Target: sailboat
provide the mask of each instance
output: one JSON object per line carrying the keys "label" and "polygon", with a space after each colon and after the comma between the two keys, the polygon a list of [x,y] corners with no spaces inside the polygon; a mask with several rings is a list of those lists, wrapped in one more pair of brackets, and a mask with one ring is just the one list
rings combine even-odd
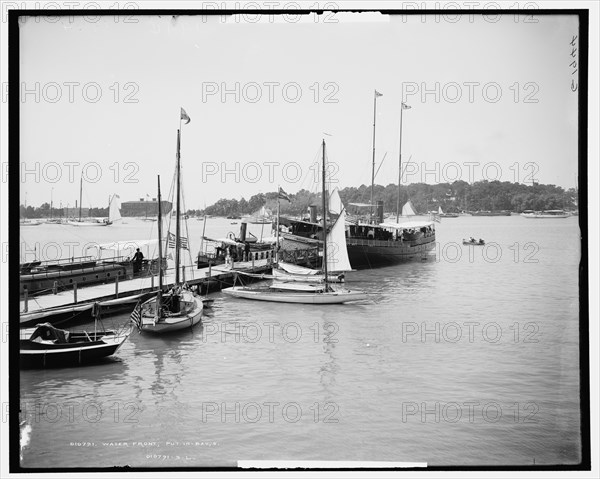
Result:
{"label": "sailboat", "polygon": [[272,215],[270,210],[263,205],[260,210],[250,215],[243,217],[242,220],[247,223],[256,224],[271,224],[272,220]]}
{"label": "sailboat", "polygon": [[440,205],[438,208],[438,215],[443,218],[457,218],[459,215],[456,213],[444,213]]}
{"label": "sailboat", "polygon": [[94,226],[107,226],[111,225],[115,222],[121,220],[119,199],[120,200],[119,196],[115,194],[109,197],[108,218],[103,220],[95,219],[82,220],[82,183],[83,177],[81,177],[80,184],[79,213],[79,218],[76,220],[69,220],[65,223],[72,226],[87,226],[85,227]]}
{"label": "sailboat", "polygon": [[[336,220],[327,233],[325,241],[325,247],[328,248],[328,270],[330,273],[327,279],[329,283],[339,283],[344,282],[345,277],[344,272],[352,270],[345,246],[346,212],[344,208],[337,188],[335,188],[329,196],[328,201],[329,214],[337,216]],[[272,273],[274,278],[280,281],[303,282],[313,283],[316,282],[324,282],[325,277],[323,272],[323,268],[319,269],[309,268],[281,261],[278,254],[276,260]],[[277,251],[279,251],[279,227],[277,233]],[[279,222],[279,202],[278,204],[278,224]]]}
{"label": "sailboat", "polygon": [[[180,175],[180,130],[178,130],[177,147],[176,188],[177,200],[175,246],[175,284],[169,292],[163,292],[162,268],[159,269],[159,287],[156,297],[150,299],[134,309],[132,319],[138,326],[139,330],[154,333],[166,333],[189,328],[200,322],[203,308],[202,300],[186,289],[180,280],[180,251],[182,243],[180,227],[181,195],[180,186],[181,182]],[[162,261],[162,215],[160,185],[160,175],[158,181],[158,234],[159,262]],[[184,112],[182,108],[182,120]]]}
{"label": "sailboat", "polygon": [[[299,283],[291,281],[276,281],[268,287],[258,288],[239,286],[223,289],[223,293],[240,298],[274,302],[309,304],[338,304],[365,299],[369,296],[365,292],[332,287],[329,282],[328,265],[332,263],[328,259],[328,255],[333,255],[335,246],[345,251],[345,242],[338,245],[325,241],[326,245],[323,249],[323,281],[312,283]],[[322,146],[323,161],[322,182],[322,204],[323,208],[322,231],[327,231],[327,216],[326,171],[325,142],[323,139]],[[344,214],[339,214],[342,220],[341,224],[344,229]]]}

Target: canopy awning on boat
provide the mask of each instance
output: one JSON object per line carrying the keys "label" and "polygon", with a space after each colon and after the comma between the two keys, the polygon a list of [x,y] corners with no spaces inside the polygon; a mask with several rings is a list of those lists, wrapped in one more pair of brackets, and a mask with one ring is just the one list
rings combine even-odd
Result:
{"label": "canopy awning on boat", "polygon": [[378,225],[380,227],[396,229],[415,229],[434,225],[432,221],[406,221],[408,222],[396,223],[382,223]]}

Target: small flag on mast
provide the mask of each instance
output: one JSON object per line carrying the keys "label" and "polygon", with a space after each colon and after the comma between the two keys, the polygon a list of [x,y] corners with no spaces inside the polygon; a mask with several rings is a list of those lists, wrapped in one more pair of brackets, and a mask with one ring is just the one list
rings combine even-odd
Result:
{"label": "small flag on mast", "polygon": [[411,106],[407,105],[406,103],[402,102],[402,109],[411,109]]}
{"label": "small flag on mast", "polygon": [[291,200],[288,194],[280,187],[279,189],[278,198],[288,200],[286,201],[291,202]]}
{"label": "small flag on mast", "polygon": [[376,89],[375,92],[375,97],[379,97],[383,96],[383,94],[379,92]]}
{"label": "small flag on mast", "polygon": [[188,124],[191,120],[187,113],[186,112],[182,107],[181,109],[181,113],[180,118],[181,120],[185,120],[185,124]]}

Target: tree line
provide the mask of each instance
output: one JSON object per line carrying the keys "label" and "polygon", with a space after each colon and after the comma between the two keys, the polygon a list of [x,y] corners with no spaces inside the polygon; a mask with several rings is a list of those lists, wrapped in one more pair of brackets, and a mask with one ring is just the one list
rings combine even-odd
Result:
{"label": "tree line", "polygon": [[[516,183],[484,180],[470,184],[464,181],[434,184],[416,183],[400,187],[400,207],[410,199],[417,213],[424,213],[441,208],[446,212],[507,210],[519,213],[525,210],[550,210],[555,209],[574,210],[578,209],[578,192],[576,188],[564,189],[558,186],[541,184],[527,185]],[[191,216],[240,216],[253,214],[264,207],[276,213],[278,192],[274,192],[254,194],[250,199],[221,199],[204,209],[189,209],[186,213]],[[321,194],[302,189],[294,194],[289,194],[291,202],[280,200],[281,214],[297,216],[306,213],[310,205],[321,206]],[[385,213],[395,213],[397,208],[398,188],[396,184],[374,185],[374,201],[383,201]],[[362,185],[358,187],[347,187],[338,191],[346,208],[353,212],[352,203],[370,203],[371,195],[371,186]],[[63,217],[67,215],[66,208],[51,208],[47,202],[39,207],[25,206],[20,207],[22,218],[36,218]],[[108,217],[108,208],[88,208],[84,215],[92,217]]]}
{"label": "tree line", "polygon": [[[518,183],[482,180],[471,184],[464,181],[434,184],[416,183],[400,187],[400,207],[410,199],[417,213],[424,213],[441,208],[446,212],[477,211],[494,211],[505,210],[519,213],[525,210],[550,210],[555,209],[574,210],[578,209],[578,192],[576,188],[566,190],[559,186],[542,184],[526,185]],[[249,199],[221,199],[204,210],[189,210],[188,214],[195,215],[228,216],[240,216],[252,214],[264,206],[275,213],[277,206],[277,192],[255,194]],[[321,205],[321,195],[304,189],[289,195],[291,202],[280,200],[281,214],[300,215],[306,213],[309,205]],[[386,186],[375,185],[373,195],[374,201],[383,201],[385,213],[393,213],[397,210],[398,186],[393,183]],[[347,187],[338,191],[345,206],[352,211],[351,203],[371,203],[371,186],[362,185],[358,187]]]}

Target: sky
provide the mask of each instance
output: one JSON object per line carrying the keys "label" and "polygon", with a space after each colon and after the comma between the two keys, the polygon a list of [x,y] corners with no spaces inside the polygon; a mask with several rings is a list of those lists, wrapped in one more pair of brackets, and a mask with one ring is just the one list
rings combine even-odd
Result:
{"label": "sky", "polygon": [[167,16],[29,18],[21,26],[21,203],[37,206],[52,199],[55,207],[76,204],[83,173],[83,206],[107,206],[109,195],[117,193],[123,201],[156,196],[156,175],[160,175],[164,191],[173,177],[180,110],[183,106],[192,122],[182,125],[181,152],[186,208],[202,208],[224,197],[241,199],[282,188],[292,194],[302,188],[318,190],[316,173],[322,139],[326,140],[330,175],[339,187],[370,185],[373,156],[374,90],[383,94],[377,98],[375,157],[378,172],[374,183],[387,185],[398,181],[401,101],[411,108],[402,110],[402,159],[406,169],[402,183],[493,180],[553,184],[566,188],[577,187],[578,91],[571,91],[579,78],[571,64],[572,41],[579,31],[576,17],[504,15],[498,17],[388,16],[377,13],[348,13],[335,15],[279,18],[246,15],[233,17]]}

